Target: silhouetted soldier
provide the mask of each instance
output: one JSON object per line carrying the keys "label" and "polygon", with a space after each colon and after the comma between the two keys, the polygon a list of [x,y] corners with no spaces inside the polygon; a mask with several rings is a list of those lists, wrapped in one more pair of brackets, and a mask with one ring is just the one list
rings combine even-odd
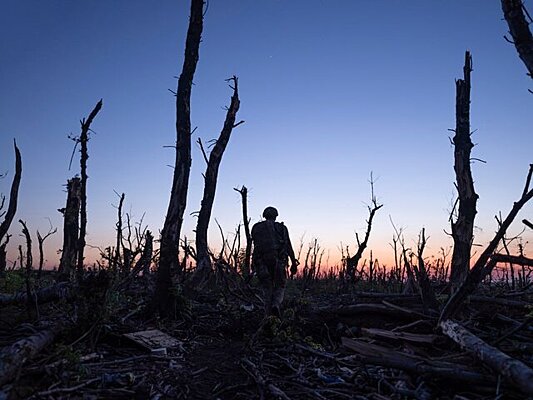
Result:
{"label": "silhouetted soldier", "polygon": [[283,300],[287,277],[288,257],[291,261],[291,275],[296,274],[298,262],[295,257],[288,231],[283,223],[275,222],[278,212],[274,207],[267,207],[262,214],[265,220],[257,223],[252,227],[251,235],[254,244],[252,266],[258,277],[264,293],[265,307],[266,315],[273,315],[280,316],[280,307]]}

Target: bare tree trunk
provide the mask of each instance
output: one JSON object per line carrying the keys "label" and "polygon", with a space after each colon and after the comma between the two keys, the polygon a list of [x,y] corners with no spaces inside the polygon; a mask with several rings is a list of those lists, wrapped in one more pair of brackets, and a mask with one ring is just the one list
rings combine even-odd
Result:
{"label": "bare tree trunk", "polygon": [[62,252],[58,272],[62,275],[70,276],[75,269],[77,264],[77,249],[79,237],[80,196],[80,177],[75,177],[67,181],[67,196],[66,207],[59,210],[64,215],[63,234],[63,239]]}
{"label": "bare tree trunk", "polygon": [[[30,234],[25,222],[21,220],[18,221],[22,226],[22,232],[25,237],[26,241],[26,254],[25,279],[26,287],[27,303],[26,305],[29,314],[32,307],[32,302],[33,298],[32,293],[31,278],[33,266],[32,247],[32,242]],[[21,260],[21,268],[23,268],[22,259]],[[35,309],[38,304],[34,303]]]}
{"label": "bare tree trunk", "polygon": [[21,155],[14,139],[15,159],[15,172],[12,183],[10,193],[9,203],[4,220],[0,225],[0,273],[6,270],[6,246],[9,240],[9,235],[4,243],[1,243],[6,236],[13,219],[16,213],[17,207],[18,194],[22,172],[22,166]]}
{"label": "bare tree trunk", "polygon": [[489,275],[496,264],[498,258],[491,258],[502,238],[522,207],[533,197],[533,189],[529,189],[533,172],[533,164],[531,164],[529,170],[524,189],[521,198],[515,203],[506,218],[499,224],[499,228],[494,237],[489,244],[481,254],[468,275],[466,279],[456,292],[450,298],[441,313],[439,321],[443,321],[453,317],[460,308],[465,299],[475,290],[485,277]]}
{"label": "bare tree trunk", "polygon": [[529,23],[531,22],[531,18],[527,12],[522,0],[501,0],[504,17],[507,22],[514,45],[521,59],[529,72],[528,75],[533,79],[533,36],[529,28]]}
{"label": "bare tree trunk", "polygon": [[246,277],[250,275],[250,264],[252,244],[252,239],[250,231],[249,222],[247,201],[247,197],[248,189],[243,185],[241,189],[233,188],[241,194],[242,203],[243,221],[246,239],[246,243],[245,256],[242,269],[242,274]]}
{"label": "bare tree trunk", "polygon": [[204,281],[212,270],[212,265],[209,253],[207,237],[209,223],[215,196],[219,167],[225,150],[229,141],[233,128],[244,122],[242,121],[235,123],[236,117],[240,104],[238,93],[238,80],[235,75],[227,81],[233,81],[233,94],[231,98],[231,102],[227,112],[223,128],[210,154],[205,175],[204,190],[197,222],[196,234],[197,267],[193,281],[199,283]]}
{"label": "bare tree trunk", "polygon": [[[115,254],[113,262],[113,268],[116,273],[121,263],[120,254],[120,249],[122,245],[122,211],[123,203],[125,198],[125,194],[123,192],[120,197],[118,209],[118,214],[116,226],[117,233]],[[122,273],[127,273],[126,269],[125,260],[123,260],[122,267]],[[125,250],[124,253],[125,256]]]}
{"label": "bare tree trunk", "polygon": [[191,0],[190,18],[186,41],[184,62],[181,74],[179,78],[176,96],[176,131],[177,137],[175,166],[170,200],[163,228],[161,234],[160,255],[155,292],[152,310],[158,310],[161,315],[168,315],[172,298],[170,291],[171,283],[171,270],[178,269],[179,240],[187,198],[188,187],[191,164],[191,139],[190,102],[193,79],[199,57],[199,49],[203,27],[203,0]]}
{"label": "bare tree trunk", "polygon": [[92,122],[102,107],[102,99],[96,105],[89,115],[88,118],[81,121],[81,132],[79,140],[81,147],[80,167],[81,171],[80,190],[80,225],[77,249],[78,253],[77,260],[77,272],[79,277],[83,273],[84,259],[84,249],[86,244],[85,235],[86,237],[87,215],[87,163],[88,157],[87,143],[89,139],[88,133]]}
{"label": "bare tree trunk", "polygon": [[474,223],[478,196],[475,192],[470,164],[471,160],[471,150],[473,146],[470,136],[470,74],[472,70],[472,60],[468,50],[465,54],[464,79],[456,80],[456,126],[453,141],[455,147],[454,154],[454,166],[456,177],[456,185],[458,192],[458,208],[457,219],[451,223],[452,236],[454,241],[450,278],[451,287],[453,293],[464,281],[469,272]]}
{"label": "bare tree trunk", "polygon": [[428,273],[425,267],[425,262],[423,258],[423,253],[426,243],[425,230],[423,227],[419,238],[417,260],[418,258],[418,266],[415,270],[422,300],[424,308],[428,308],[434,311],[439,311],[439,304],[436,297],[435,293],[432,287],[429,278]]}

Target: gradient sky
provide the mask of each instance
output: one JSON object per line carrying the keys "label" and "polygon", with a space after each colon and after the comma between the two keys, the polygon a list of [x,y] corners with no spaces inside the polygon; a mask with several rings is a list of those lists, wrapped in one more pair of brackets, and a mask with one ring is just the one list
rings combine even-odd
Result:
{"label": "gradient sky", "polygon": [[[274,205],[290,230],[293,243],[318,238],[323,248],[330,249],[330,264],[337,263],[340,242],[355,248],[355,232],[364,233],[370,190],[368,181],[371,170],[376,178],[375,191],[384,207],[377,213],[369,246],[383,262],[389,262],[392,231],[389,215],[405,232],[407,245],[413,246],[422,226],[429,236],[427,255],[451,244],[443,229],[449,230],[448,216],[454,197],[453,149],[448,129],[455,126],[455,79],[461,77],[465,49],[473,52],[472,101],[473,156],[487,161],[472,164],[478,200],[476,243],[485,245],[496,228],[495,213],[508,211],[520,195],[531,157],[533,85],[513,46],[502,38],[507,31],[498,0],[395,0],[211,0],[205,18],[203,39],[192,97],[192,125],[198,128],[193,138],[207,141],[219,135],[231,93],[224,80],[234,74],[240,78],[241,109],[237,118],[247,122],[235,129],[222,162],[213,214],[229,236],[241,220],[240,196],[232,188],[248,185],[250,217],[257,223],[265,206]],[[105,105],[92,126],[96,133],[89,142],[88,181],[88,244],[103,247],[113,244],[118,198],[114,192],[126,193],[125,209],[136,221],[145,213],[144,221],[155,233],[162,227],[172,180],[173,149],[163,147],[175,144],[175,105],[172,93],[182,66],[189,2],[184,0],[141,1],[137,0],[3,0],[0,18],[0,172],[10,172],[0,183],[0,192],[8,194],[14,168],[12,141],[15,137],[23,156],[23,172],[17,216],[10,230],[14,239],[9,248],[9,260],[15,259],[20,230],[19,218],[26,220],[32,233],[48,231],[48,217],[60,231],[46,243],[46,257],[50,265],[56,264],[62,237],[62,216],[55,210],[65,206],[65,181],[79,172],[78,155],[68,171],[73,142],[66,136],[80,133],[79,123],[102,97]],[[184,233],[191,239],[196,220],[190,213],[199,210],[205,164],[195,145]],[[218,230],[213,220],[210,230],[211,243],[220,243]],[[532,218],[533,206],[527,206],[518,218]],[[517,221],[511,231],[520,232],[521,224]]]}

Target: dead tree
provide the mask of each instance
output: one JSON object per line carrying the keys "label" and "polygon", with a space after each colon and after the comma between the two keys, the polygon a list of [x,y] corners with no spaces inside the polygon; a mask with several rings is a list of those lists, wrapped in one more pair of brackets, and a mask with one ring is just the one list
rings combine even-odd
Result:
{"label": "dead tree", "polygon": [[196,237],[197,265],[194,281],[199,282],[203,281],[212,270],[212,266],[208,247],[207,236],[208,228],[215,196],[219,167],[225,150],[230,138],[233,128],[243,123],[244,121],[235,122],[240,103],[238,92],[238,78],[234,76],[226,81],[233,81],[233,92],[230,105],[227,111],[223,128],[210,153],[204,180],[204,190],[196,228]]}
{"label": "dead tree", "polygon": [[494,237],[479,257],[470,271],[466,279],[458,289],[450,298],[442,311],[440,317],[440,321],[452,318],[460,308],[464,301],[477,287],[481,283],[483,279],[491,273],[498,260],[498,256],[492,258],[495,251],[498,245],[504,236],[507,230],[521,209],[533,196],[533,189],[529,189],[533,172],[533,164],[531,164],[529,170],[525,186],[520,199],[515,202],[511,210],[507,216],[499,225],[499,227]]}
{"label": "dead tree", "polygon": [[[123,203],[125,198],[125,194],[123,192],[120,197],[117,214],[118,214],[116,226],[117,235],[116,238],[116,243],[115,254],[112,267],[116,273],[121,263],[120,249],[122,245],[123,234],[122,233],[122,211]],[[122,273],[129,273],[129,264],[126,268],[126,260],[122,260]],[[127,254],[124,248],[124,256]]]}
{"label": "dead tree", "polygon": [[85,238],[86,234],[87,218],[87,162],[89,157],[88,154],[87,145],[89,138],[90,125],[102,107],[102,99],[96,105],[87,118],[80,121],[81,125],[81,133],[78,141],[80,144],[80,154],[81,152],[80,163],[81,178],[80,183],[80,225],[78,242],[77,247],[77,272],[79,277],[83,273],[84,253],[86,242]]}
{"label": "dead tree", "polygon": [[425,229],[423,228],[419,237],[417,253],[418,265],[414,267],[418,285],[424,308],[435,311],[439,311],[439,304],[430,282],[428,272],[425,266],[425,262],[423,257],[423,253],[427,242],[425,235]]}
{"label": "dead tree", "polygon": [[372,222],[376,212],[381,208],[382,208],[383,204],[378,204],[373,188],[374,182],[371,173],[370,185],[371,183],[371,206],[368,206],[369,215],[369,219],[367,221],[367,229],[363,241],[361,242],[357,233],[356,232],[356,237],[358,248],[354,256],[346,258],[346,278],[352,281],[356,280],[355,279],[355,275],[357,271],[357,267],[363,253],[367,246],[372,226]]}
{"label": "dead tree", "polygon": [[191,162],[191,139],[190,102],[193,79],[199,57],[199,49],[203,27],[203,0],[191,0],[190,16],[185,48],[185,56],[182,71],[178,81],[176,96],[176,133],[177,137],[175,162],[173,180],[169,204],[160,239],[160,255],[157,276],[155,293],[152,306],[153,310],[157,309],[162,315],[168,315],[172,298],[170,291],[171,283],[171,270],[178,269],[179,265],[178,255],[180,234],[186,205]]}
{"label": "dead tree", "polygon": [[135,265],[134,270],[137,271],[142,271],[144,277],[147,277],[150,272],[150,266],[152,258],[153,252],[153,237],[150,231],[148,229],[145,234],[145,242],[143,250],[141,256]]}
{"label": "dead tree", "polygon": [[458,193],[458,208],[456,220],[451,222],[451,228],[454,245],[452,257],[450,279],[451,287],[453,293],[465,279],[469,272],[474,223],[478,196],[475,192],[471,168],[471,150],[474,146],[471,140],[470,123],[470,74],[472,70],[472,61],[470,53],[465,51],[464,78],[456,80],[456,122],[455,135],[453,139],[454,149],[454,167],[456,178],[456,186]]}
{"label": "dead tree", "polygon": [[240,193],[242,202],[243,222],[245,232],[246,240],[246,246],[243,265],[242,268],[242,273],[245,277],[249,276],[250,272],[250,264],[252,244],[252,239],[249,225],[250,221],[248,215],[247,197],[248,191],[247,187],[243,185],[241,189],[233,188]]}
{"label": "dead tree", "polygon": [[62,275],[70,276],[75,269],[77,264],[77,249],[79,237],[79,223],[81,194],[80,189],[80,177],[75,177],[67,181],[67,196],[66,207],[58,210],[62,213],[64,218],[63,231],[63,241],[61,257],[58,272]]}
{"label": "dead tree", "polygon": [[[6,246],[9,240],[9,236],[7,233],[15,215],[17,208],[18,194],[22,173],[22,166],[21,155],[14,139],[15,159],[15,172],[12,183],[10,192],[9,203],[7,210],[5,214],[4,220],[0,225],[0,273],[6,270]],[[4,237],[6,237],[6,240],[3,244]]]}
{"label": "dead tree", "polygon": [[[21,220],[19,222],[22,226],[22,232],[25,237],[26,241],[26,272],[25,276],[26,290],[28,302],[28,311],[31,305],[30,300],[32,297],[31,278],[33,266],[32,247],[32,242],[31,237],[29,231],[25,222]],[[21,268],[23,267],[22,262],[22,257],[21,260]]]}
{"label": "dead tree", "polygon": [[43,247],[44,245],[44,241],[49,237],[57,232],[57,228],[54,229],[50,222],[50,226],[49,230],[46,235],[42,236],[38,230],[37,229],[37,234],[39,253],[39,263],[38,276],[40,279],[42,271],[44,263],[44,251]]}
{"label": "dead tree", "polygon": [[520,58],[525,65],[528,71],[528,75],[533,79],[533,36],[529,28],[529,23],[531,22],[531,18],[524,5],[522,0],[501,0],[502,9],[509,28],[509,32],[512,38],[512,42],[516,49]]}

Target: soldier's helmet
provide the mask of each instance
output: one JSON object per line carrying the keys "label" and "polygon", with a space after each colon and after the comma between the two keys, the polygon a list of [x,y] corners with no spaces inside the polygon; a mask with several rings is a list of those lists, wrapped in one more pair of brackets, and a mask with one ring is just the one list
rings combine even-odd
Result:
{"label": "soldier's helmet", "polygon": [[263,212],[263,217],[266,219],[274,219],[278,216],[278,212],[276,208],[270,206],[266,208],[265,209]]}

